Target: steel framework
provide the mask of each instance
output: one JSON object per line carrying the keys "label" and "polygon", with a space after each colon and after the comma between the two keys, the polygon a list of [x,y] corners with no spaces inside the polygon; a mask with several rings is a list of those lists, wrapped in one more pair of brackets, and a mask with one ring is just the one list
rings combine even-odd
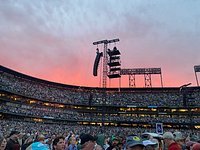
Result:
{"label": "steel framework", "polygon": [[107,46],[109,43],[114,43],[119,42],[119,39],[113,39],[111,40],[103,40],[95,42],[93,42],[93,46],[94,45],[104,44],[103,57],[103,75],[102,79],[103,77],[102,82],[102,87],[105,88],[107,87],[107,78],[108,66],[107,67],[108,58],[107,49],[108,51]]}
{"label": "steel framework", "polygon": [[163,87],[163,83],[162,78],[161,68],[135,68],[131,69],[121,69],[121,75],[129,75],[129,87],[136,87],[136,83],[134,82],[136,82],[135,75],[144,75],[145,85],[145,87],[152,87],[152,83],[151,76],[153,74],[160,74],[161,86],[162,87]]}

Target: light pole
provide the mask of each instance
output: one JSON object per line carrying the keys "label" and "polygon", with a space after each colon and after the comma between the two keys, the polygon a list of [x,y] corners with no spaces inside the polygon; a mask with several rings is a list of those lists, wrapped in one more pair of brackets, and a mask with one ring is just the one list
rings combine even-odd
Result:
{"label": "light pole", "polygon": [[190,83],[186,84],[185,84],[181,86],[180,87],[180,92],[182,93],[183,99],[183,105],[184,107],[189,109],[189,113],[190,123],[190,128],[192,132],[193,125],[192,127],[193,121],[192,120],[192,116],[191,107],[190,109],[188,103],[188,99],[187,95],[189,91],[187,89],[188,86],[192,84]]}
{"label": "light pole", "polygon": [[187,102],[187,92],[186,88],[190,85],[192,84],[190,83],[186,84],[183,85],[179,87],[181,88],[179,88],[181,93],[182,93],[183,99],[182,103],[183,101],[183,106],[186,107],[188,107]]}

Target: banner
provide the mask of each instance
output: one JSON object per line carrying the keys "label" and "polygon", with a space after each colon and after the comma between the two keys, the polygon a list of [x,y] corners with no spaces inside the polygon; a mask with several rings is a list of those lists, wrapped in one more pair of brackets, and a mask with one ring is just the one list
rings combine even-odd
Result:
{"label": "banner", "polygon": [[156,133],[159,134],[163,134],[163,123],[156,123]]}

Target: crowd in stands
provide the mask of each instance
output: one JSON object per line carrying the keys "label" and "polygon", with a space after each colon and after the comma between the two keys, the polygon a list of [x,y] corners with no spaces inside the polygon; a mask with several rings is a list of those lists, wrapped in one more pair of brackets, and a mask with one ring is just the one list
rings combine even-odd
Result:
{"label": "crowd in stands", "polygon": [[[2,72],[0,78],[0,85],[2,90],[8,91],[19,94],[24,95],[24,96],[46,101],[53,102],[63,103],[67,104],[98,105],[124,106],[131,105],[139,107],[155,106],[160,107],[179,107],[183,106],[183,97],[182,93],[178,90],[174,92],[175,91],[168,91],[164,90],[147,92],[137,91],[127,91],[123,92],[115,91],[111,91],[107,90],[106,92],[98,89],[86,89],[83,87],[78,87],[60,86],[32,79],[28,79],[17,76],[4,72]],[[187,99],[190,100],[190,104],[194,106],[200,106],[200,89],[196,89],[190,94],[190,98]]]}
{"label": "crowd in stands", "polygon": [[[0,103],[1,112],[12,114],[17,114],[27,116],[31,116],[45,118],[49,118],[66,120],[75,121],[104,121],[108,122],[117,121],[125,121],[145,123],[147,122],[151,124],[158,122],[169,123],[180,123],[184,124],[199,123],[200,119],[198,116],[194,116],[190,117],[182,115],[181,116],[157,115],[147,115],[149,114],[142,115],[132,114],[127,112],[123,114],[114,114],[105,113],[102,118],[102,114],[94,113],[83,113],[72,110],[65,109],[59,108],[36,105],[30,105],[26,104],[28,97],[35,99],[42,100],[50,102],[55,102],[69,104],[78,104],[95,106],[102,105],[121,106],[125,106],[129,105],[141,107],[148,106],[160,106],[164,107],[171,106],[182,107],[182,94],[178,91],[174,92],[165,90],[161,91],[148,92],[140,91],[130,92],[132,91],[121,92],[115,91],[103,92],[105,91],[94,89],[96,90],[75,87],[61,86],[56,85],[36,80],[32,80],[13,75],[5,72],[1,72],[0,81],[1,90],[23,95],[26,98],[20,97],[20,103],[16,104],[7,102],[8,103]],[[193,98],[188,102],[195,104],[195,106],[200,106],[200,89],[195,89],[189,96]]]}
{"label": "crowd in stands", "polygon": [[180,124],[178,123],[186,124],[195,123],[199,123],[200,121],[200,117],[198,116],[194,116],[190,117],[186,116],[176,116],[162,115],[162,116],[143,114],[144,115],[136,114],[130,114],[126,113],[120,114],[106,114],[108,113],[103,114],[95,113],[78,112],[76,111],[59,108],[53,108],[55,107],[49,108],[50,107],[41,106],[35,105],[37,106],[31,105],[19,104],[8,102],[4,103],[0,103],[0,112],[11,114],[17,114],[19,115],[32,117],[47,118],[58,119],[72,121],[106,121],[110,122],[115,121],[122,121],[126,122],[126,121],[130,122],[139,123],[148,123],[153,124],[158,122],[167,123],[173,123]]}
{"label": "crowd in stands", "polygon": [[[128,141],[126,141],[130,139],[135,140],[134,139],[138,142],[143,138],[143,147],[148,145],[149,142],[158,143],[154,146],[163,146],[162,149],[164,149],[164,146],[168,147],[167,142],[169,140],[174,140],[179,145],[182,139],[183,143],[185,143],[181,146],[189,146],[188,150],[195,144],[199,142],[200,138],[200,132],[198,131],[193,132],[190,130],[180,130],[164,129],[165,134],[164,132],[163,136],[154,137],[150,134],[148,137],[144,137],[144,133],[154,133],[156,129],[134,128],[119,127],[99,126],[74,125],[52,124],[38,123],[30,122],[26,122],[19,120],[1,120],[0,131],[0,145],[4,136],[4,145],[6,139],[7,143],[6,146],[8,150],[8,147],[12,147],[10,140],[16,140],[19,149],[24,150],[30,146],[32,147],[32,150],[38,150],[37,147],[42,150],[43,146],[48,147],[43,150],[69,150],[70,145],[73,139],[77,149],[85,150],[83,144],[90,140],[94,141],[100,147],[96,150],[109,150],[109,147],[114,147],[118,150],[128,150]],[[63,137],[63,149],[56,149],[55,140],[59,137]],[[41,142],[40,146],[35,142]],[[94,149],[87,148],[86,150],[94,150]],[[154,150],[159,150],[154,147]],[[151,141],[145,141],[149,139]],[[192,150],[198,150],[197,148]],[[161,140],[164,142],[162,144]],[[134,141],[130,143],[135,143]],[[115,145],[114,143],[118,143]]]}
{"label": "crowd in stands", "polygon": [[17,130],[23,133],[35,134],[36,132],[41,133],[48,136],[55,134],[58,135],[63,135],[68,133],[72,131],[78,134],[81,134],[82,132],[94,135],[97,134],[103,133],[107,136],[111,136],[114,133],[119,135],[120,134],[125,135],[130,133],[135,134],[141,134],[146,131],[144,130],[146,129],[137,128],[133,128],[115,127],[103,126],[105,127],[99,126],[79,125],[73,125],[75,124],[70,125],[58,124],[48,124],[37,122],[27,122],[19,120],[1,120],[1,121],[0,131],[6,136],[8,136],[11,130]]}

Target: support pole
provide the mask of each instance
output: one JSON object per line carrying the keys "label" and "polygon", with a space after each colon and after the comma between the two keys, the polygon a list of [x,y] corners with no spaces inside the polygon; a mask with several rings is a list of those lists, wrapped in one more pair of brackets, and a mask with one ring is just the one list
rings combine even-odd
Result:
{"label": "support pole", "polygon": [[199,86],[199,84],[196,71],[195,70],[195,74],[197,86]]}

